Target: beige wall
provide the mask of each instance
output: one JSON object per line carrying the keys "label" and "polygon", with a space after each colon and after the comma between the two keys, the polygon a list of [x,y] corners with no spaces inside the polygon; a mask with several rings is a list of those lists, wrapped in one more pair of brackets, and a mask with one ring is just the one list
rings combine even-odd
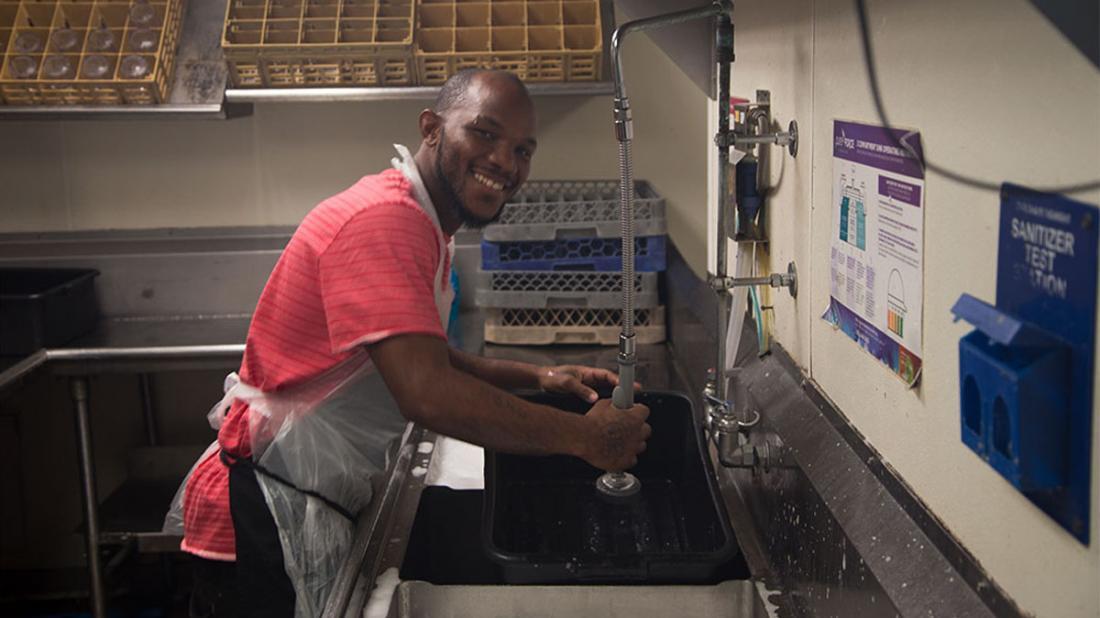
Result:
{"label": "beige wall", "polygon": [[[394,142],[415,146],[418,141],[415,118],[425,101],[326,104],[258,104],[252,117],[226,121],[133,121],[0,124],[0,186],[4,187],[0,202],[3,213],[0,231],[11,231],[294,224],[319,200],[388,165]],[[613,176],[616,168],[609,97],[540,98],[541,142],[533,177],[599,178]]]}
{"label": "beige wall", "polygon": [[[311,104],[257,104],[252,117],[226,121],[0,122],[0,232],[296,224],[315,203],[353,183],[358,178],[388,165],[394,142],[414,147],[418,140],[414,116],[427,101]],[[695,145],[705,132],[706,98],[644,37],[635,37],[626,48],[625,61],[637,112],[636,178],[650,180],[668,201],[671,233],[700,271],[705,249],[698,239],[705,237],[705,152]],[[618,156],[611,115],[611,96],[538,98],[540,144],[531,178],[597,179],[618,178]],[[671,89],[685,91],[684,96],[667,97]]]}
{"label": "beige wall", "polygon": [[[750,98],[757,87],[771,89],[775,114],[782,125],[795,116],[803,132],[800,156],[789,159],[771,209],[771,270],[779,269],[794,258],[802,275],[798,300],[774,294],[777,337],[855,425],[1026,612],[1058,618],[1100,616],[1100,505],[1100,474],[1093,463],[1091,548],[1081,545],[1023,497],[960,442],[957,367],[957,340],[970,329],[965,323],[951,323],[950,305],[965,291],[991,301],[994,297],[999,203],[997,194],[973,190],[933,175],[927,179],[925,220],[924,373],[920,386],[911,391],[848,338],[819,319],[828,302],[832,164],[831,147],[832,121],[837,118],[876,123],[863,70],[855,16],[849,0],[785,0],[771,3],[738,3],[734,11],[737,35],[733,93]],[[893,123],[920,130],[929,159],[989,180],[1043,186],[1100,178],[1100,73],[1025,0],[906,2],[881,0],[868,3],[883,93]],[[1100,452],[1100,422],[1094,422],[1093,462]],[[1100,191],[1075,196],[1093,204],[1100,202]]]}
{"label": "beige wall", "polygon": [[[649,179],[659,194],[665,196],[669,234],[686,261],[698,275],[704,274],[707,262],[706,231],[708,189],[707,176],[708,146],[714,131],[708,131],[711,103],[701,90],[643,35],[628,38],[623,47],[623,69],[634,120],[634,138],[632,149],[635,179]],[[608,133],[617,158],[617,143],[609,126]]]}

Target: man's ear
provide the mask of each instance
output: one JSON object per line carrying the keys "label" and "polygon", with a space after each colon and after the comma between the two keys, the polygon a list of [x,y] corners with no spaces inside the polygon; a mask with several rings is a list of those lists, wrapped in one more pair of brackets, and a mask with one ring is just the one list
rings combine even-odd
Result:
{"label": "man's ear", "polygon": [[443,118],[430,109],[424,109],[420,114],[418,120],[419,128],[423,143],[433,147],[438,143],[440,134],[443,124]]}

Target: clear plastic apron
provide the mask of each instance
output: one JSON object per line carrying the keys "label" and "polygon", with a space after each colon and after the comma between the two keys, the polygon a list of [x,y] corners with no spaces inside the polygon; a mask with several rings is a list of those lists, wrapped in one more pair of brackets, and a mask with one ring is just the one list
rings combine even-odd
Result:
{"label": "clear plastic apron", "polygon": [[[211,425],[219,428],[226,410],[235,399],[248,403],[250,438],[258,480],[278,529],[286,571],[296,591],[296,618],[313,618],[321,615],[327,596],[351,544],[354,523],[346,515],[360,513],[372,499],[371,478],[385,470],[386,451],[393,440],[401,435],[408,423],[364,350],[307,383],[276,393],[265,393],[240,381],[234,373],[226,378],[225,396],[208,414]],[[435,300],[443,331],[447,329],[455,290],[445,283],[445,266],[454,244],[444,243],[440,234],[440,259],[435,276]],[[439,229],[439,221],[408,149],[395,144],[400,156],[392,162],[413,184],[417,202]]]}

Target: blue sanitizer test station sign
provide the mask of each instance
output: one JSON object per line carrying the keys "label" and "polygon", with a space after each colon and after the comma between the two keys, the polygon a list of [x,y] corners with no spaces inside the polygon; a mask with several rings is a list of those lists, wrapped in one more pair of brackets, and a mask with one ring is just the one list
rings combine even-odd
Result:
{"label": "blue sanitizer test station sign", "polygon": [[1068,389],[1069,409],[1067,443],[1060,453],[1065,457],[1066,483],[1062,489],[1029,496],[1039,507],[1057,520],[1082,542],[1088,542],[1095,347],[1098,252],[1098,207],[1052,194],[1038,192],[1006,183],[1002,188],[996,305],[998,310],[1042,329],[1070,349],[1069,378],[1062,387]]}

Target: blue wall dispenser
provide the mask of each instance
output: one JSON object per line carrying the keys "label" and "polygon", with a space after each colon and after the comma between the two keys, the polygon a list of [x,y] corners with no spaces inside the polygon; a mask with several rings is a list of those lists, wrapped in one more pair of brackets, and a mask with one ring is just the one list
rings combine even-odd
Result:
{"label": "blue wall dispenser", "polygon": [[976,326],[959,344],[960,421],[962,441],[1041,509],[1084,544],[1089,544],[1093,379],[1097,285],[1098,208],[1094,206],[1005,183],[1002,187],[996,307],[964,293],[951,309],[955,316]]}

